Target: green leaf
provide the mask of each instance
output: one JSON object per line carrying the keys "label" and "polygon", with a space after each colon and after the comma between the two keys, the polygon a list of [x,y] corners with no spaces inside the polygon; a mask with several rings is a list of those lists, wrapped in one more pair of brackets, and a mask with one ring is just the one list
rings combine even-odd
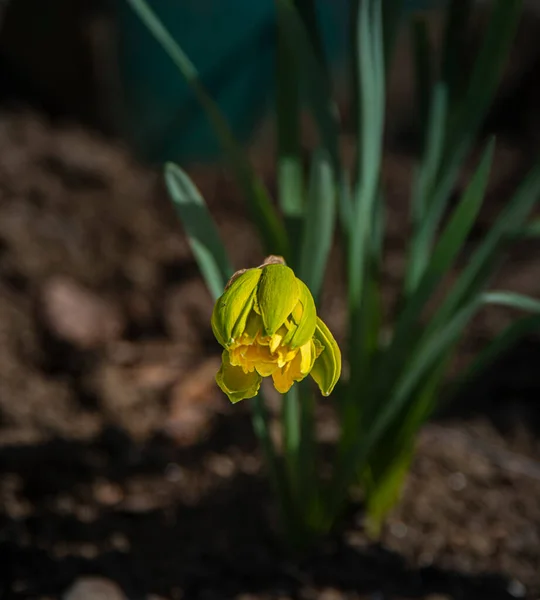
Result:
{"label": "green leaf", "polygon": [[[393,404],[399,407],[427,373],[438,363],[443,359],[448,348],[458,341],[459,337],[463,332],[466,325],[480,306],[480,301],[476,300],[471,302],[457,313],[447,324],[432,335],[422,340],[422,344],[417,349],[407,368],[402,374],[396,388]],[[386,419],[391,420],[383,411],[380,420],[383,424]],[[395,412],[397,408],[392,408],[389,413]]]}
{"label": "green leaf", "polygon": [[430,329],[435,330],[450,318],[452,314],[485,288],[498,262],[501,246],[517,231],[521,230],[534,206],[540,198],[540,161],[532,170],[509,201],[489,231],[481,244],[473,254],[451,290],[447,295],[430,323]]}
{"label": "green leaf", "polygon": [[481,300],[486,304],[491,304],[513,308],[527,312],[540,313],[540,300],[528,296],[513,292],[507,291],[491,291],[481,295]]}
{"label": "green leaf", "polygon": [[[485,118],[501,76],[503,66],[507,58],[516,27],[521,8],[521,0],[495,0],[486,32],[483,36],[483,42],[477,57],[464,94],[459,95],[459,101],[452,104],[453,111],[448,115],[446,130],[444,154],[438,165],[438,171],[423,192],[429,194],[423,203],[430,206],[429,215],[420,215],[424,225],[413,241],[412,246],[413,261],[410,265],[414,271],[408,273],[407,290],[413,288],[423,273],[424,259],[435,236],[463,162]],[[456,40],[463,32],[458,30],[468,19],[465,0],[458,0],[451,5],[451,11],[457,11],[450,19],[446,33],[445,52],[443,60],[443,77],[447,76],[451,79],[445,83],[452,100],[456,94],[456,76],[461,77],[462,71],[455,73],[453,71],[459,63],[459,56],[462,52],[462,45]]]}
{"label": "green leaf", "polygon": [[[408,355],[413,351],[418,342],[418,329],[421,315],[427,303],[445,275],[454,263],[475,222],[485,194],[492,157],[494,143],[490,142],[484,152],[477,170],[452,215],[432,253],[425,272],[415,291],[405,301],[403,309],[397,320],[392,342],[378,366],[375,378],[376,383],[372,398],[374,402],[388,393],[388,387],[392,381],[392,374],[397,372],[407,360]],[[441,329],[445,323],[440,323]]]}
{"label": "green leaf", "polygon": [[373,247],[370,239],[374,220],[374,212],[379,194],[379,185],[384,127],[385,97],[385,66],[383,52],[382,9],[380,0],[366,0],[360,3],[355,39],[358,91],[357,142],[358,140],[357,161],[358,181],[355,190],[349,253],[349,298],[351,307],[357,307],[361,304],[365,277],[368,264],[368,251]]}
{"label": "green leaf", "polygon": [[207,92],[201,82],[196,68],[179,45],[172,37],[146,0],[126,0],[144,23],[177,67],[196,95],[204,110],[234,170],[238,183],[245,194],[252,217],[269,254],[279,254],[289,259],[290,253],[289,245],[285,230],[270,199],[269,195],[262,182],[256,175],[241,147],[235,139],[227,122],[216,103]]}
{"label": "green leaf", "polygon": [[424,278],[420,285],[432,290],[434,286],[448,270],[455,260],[459,252],[462,248],[475,223],[485,195],[494,151],[494,140],[491,140],[487,145],[477,169],[458,205],[454,211],[438,242],[435,247]]}
{"label": "green leaf", "polygon": [[233,269],[229,261],[227,252],[222,242],[216,226],[199,191],[185,172],[173,163],[167,163],[165,167],[165,179],[168,190],[175,207],[187,234],[190,245],[200,270],[212,295],[215,299],[221,295],[228,280],[233,273]]}
{"label": "green leaf", "polygon": [[309,287],[315,298],[318,298],[323,280],[334,234],[336,206],[334,180],[331,166],[326,152],[320,150],[315,153],[312,164],[308,194],[308,200],[303,227],[303,233],[300,258],[299,276]]}
{"label": "green leaf", "polygon": [[385,107],[385,71],[384,46],[382,26],[382,2],[378,0],[366,0],[355,3],[356,25],[353,37],[353,65],[357,70],[352,79],[356,83],[354,112],[356,116],[357,138],[356,169],[357,180],[353,190],[353,213],[350,220],[348,244],[348,291],[349,309],[348,322],[349,360],[351,367],[347,393],[342,405],[341,421],[342,433],[341,448],[346,448],[356,437],[360,414],[371,399],[365,395],[361,404],[358,400],[360,394],[364,395],[364,377],[369,374],[374,353],[373,342],[377,345],[380,332],[380,270],[384,224],[383,200],[380,184]]}
{"label": "green leaf", "polygon": [[384,518],[399,500],[404,482],[414,454],[414,442],[406,448],[395,448],[391,462],[382,473],[370,474],[368,465],[368,473],[364,475],[366,491],[366,528],[369,536],[375,539],[380,536],[381,528]]}
{"label": "green leaf", "polygon": [[520,229],[516,231],[513,237],[515,239],[535,239],[540,237],[540,219],[536,218],[529,223],[525,225]]}
{"label": "green leaf", "polygon": [[[415,175],[411,206],[412,223],[414,231],[411,239],[405,286],[405,292],[408,296],[417,285],[429,261],[430,251],[433,235],[437,228],[441,213],[446,206],[447,193],[445,187],[442,194],[436,192],[436,179],[444,149],[446,120],[447,114],[447,89],[445,85],[439,82],[434,87],[425,143],[423,160]],[[442,205],[439,209],[438,204]]]}
{"label": "green leaf", "polygon": [[[447,352],[455,344],[465,327],[480,305],[480,300],[471,303],[460,311],[446,325],[425,341],[412,357],[407,366],[401,373],[385,401],[380,405],[380,409],[367,430],[357,437],[354,444],[348,448],[338,467],[332,486],[332,497],[330,505],[330,512],[336,514],[342,506],[349,486],[353,481],[358,470],[363,468],[372,450],[410,400],[411,396],[415,389],[428,374],[445,360]],[[392,377],[391,373],[386,376]]]}
{"label": "green leaf", "polygon": [[368,482],[366,492],[366,507],[368,532],[377,537],[384,518],[388,512],[398,501],[407,472],[414,453],[416,438],[421,427],[432,413],[440,395],[440,384],[446,370],[450,349],[441,360],[437,362],[432,370],[422,378],[417,389],[410,395],[409,400],[382,437],[374,446],[370,454],[367,470],[368,474]]}

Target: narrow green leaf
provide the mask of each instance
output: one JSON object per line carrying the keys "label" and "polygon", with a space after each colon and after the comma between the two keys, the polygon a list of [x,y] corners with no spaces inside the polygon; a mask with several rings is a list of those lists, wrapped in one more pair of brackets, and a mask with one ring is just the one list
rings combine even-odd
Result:
{"label": "narrow green leaf", "polygon": [[540,300],[518,293],[507,291],[490,291],[481,295],[481,299],[483,303],[509,307],[527,312],[540,313]]}
{"label": "narrow green leaf", "polygon": [[266,189],[261,181],[256,175],[240,145],[236,141],[227,122],[215,101],[209,96],[201,82],[195,66],[170,34],[146,0],[126,0],[150,31],[179,70],[196,95],[204,110],[234,170],[237,180],[245,195],[254,221],[264,242],[268,253],[279,254],[287,258],[290,254],[289,244],[283,225],[280,221]]}
{"label": "narrow green leaf", "polygon": [[[429,250],[433,237],[433,233],[437,228],[440,216],[446,205],[447,193],[433,195],[436,190],[436,180],[444,150],[447,109],[447,89],[445,85],[439,82],[434,87],[425,143],[423,160],[415,175],[411,205],[411,213],[413,229],[413,234],[410,244],[409,257],[405,282],[405,294],[409,295],[417,285],[429,261],[430,254]],[[439,209],[438,204],[442,205]]]}
{"label": "narrow green leaf", "polygon": [[514,239],[528,239],[530,238],[535,239],[540,237],[540,219],[536,218],[529,223],[525,225],[519,230],[515,234]]}
{"label": "narrow green leaf", "polygon": [[514,234],[522,228],[534,206],[540,198],[540,161],[532,170],[509,201],[487,234],[483,242],[473,254],[451,290],[448,294],[430,323],[430,329],[435,330],[463,305],[485,288],[491,276],[500,254],[501,246]]}
{"label": "narrow green leaf", "polygon": [[167,188],[187,234],[190,245],[199,267],[212,296],[216,299],[221,295],[228,280],[233,273],[233,269],[229,261],[227,252],[222,242],[216,226],[200,193],[187,174],[177,166],[172,163],[167,163],[165,167],[165,177]]}
{"label": "narrow green leaf", "polygon": [[[425,218],[423,227],[413,242],[414,260],[414,273],[408,273],[407,288],[411,290],[422,274],[424,265],[422,257],[426,256],[435,236],[462,165],[485,118],[502,73],[502,69],[507,58],[520,13],[522,0],[494,0],[491,17],[464,94],[452,106],[453,111],[449,114],[447,119],[444,154],[439,163],[438,172],[426,189],[428,194],[425,204],[430,206],[430,215]],[[465,0],[457,0],[451,9],[459,11],[452,17],[453,23],[448,25],[446,43],[443,65],[447,65],[442,77],[448,76],[452,79],[446,83],[450,96],[456,93],[454,74],[450,73],[459,62],[462,48],[456,40],[462,33],[457,30],[467,19]],[[458,3],[463,5],[458,10]],[[455,75],[461,77],[461,72]]]}
{"label": "narrow green leaf", "polygon": [[[431,98],[431,105],[429,115],[428,128],[426,134],[426,139],[422,167],[423,175],[425,179],[424,186],[426,195],[430,191],[435,182],[436,176],[440,166],[445,145],[445,125],[447,117],[448,107],[448,86],[442,82],[437,82],[434,86],[433,92]],[[424,214],[422,209],[419,215],[420,217]],[[428,206],[426,202],[422,207]]]}
{"label": "narrow green leaf", "polygon": [[[355,39],[357,44],[358,83],[359,87],[357,94],[359,101],[358,129],[357,136],[358,143],[357,160],[358,181],[355,191],[353,226],[350,237],[349,260],[349,299],[352,308],[361,304],[366,269],[368,264],[368,251],[372,246],[370,239],[371,227],[375,220],[373,214],[377,200],[382,156],[382,145],[384,129],[385,95],[385,68],[383,50],[381,0],[364,0],[360,5]],[[352,335],[359,335],[358,331]]]}
{"label": "narrow green leaf", "polygon": [[475,223],[486,192],[495,144],[492,139],[487,145],[477,169],[460,202],[454,211],[435,248],[426,272],[425,280],[439,281],[442,276],[448,271],[464,244]]}
{"label": "narrow green leaf", "polygon": [[372,464],[368,465],[366,473],[363,478],[366,497],[365,503],[366,517],[366,528],[369,536],[375,539],[379,537],[384,519],[388,513],[399,501],[403,485],[413,457],[414,443],[411,439],[411,445],[396,447],[384,449],[393,456],[380,472],[372,472]]}
{"label": "narrow green leaf", "polygon": [[348,329],[349,361],[352,366],[349,383],[342,413],[342,453],[354,438],[354,434],[367,401],[359,403],[358,398],[362,390],[365,375],[369,372],[373,355],[373,342],[378,343],[380,324],[380,292],[379,281],[380,257],[384,232],[384,220],[381,205],[380,174],[382,159],[382,144],[384,132],[385,97],[385,67],[382,22],[382,2],[378,0],[363,0],[355,10],[357,17],[357,26],[354,34],[355,60],[358,69],[356,97],[358,102],[357,111],[357,182],[354,189],[353,214],[351,221],[348,252],[349,318]]}
{"label": "narrow green leaf", "polygon": [[308,195],[308,200],[304,222],[300,261],[299,276],[308,286],[316,299],[318,298],[321,288],[334,234],[336,206],[334,180],[331,166],[327,153],[319,149],[314,155],[312,165]]}
{"label": "narrow green leaf", "polygon": [[459,338],[465,327],[480,305],[479,300],[472,302],[455,315],[449,322],[419,348],[409,362],[408,368],[403,371],[396,384],[392,393],[387,397],[388,401],[381,405],[376,417],[364,435],[358,435],[354,443],[348,450],[345,457],[341,460],[332,485],[332,500],[330,505],[331,513],[337,513],[345,500],[349,485],[353,482],[356,472],[363,466],[374,446],[382,437],[394,420],[404,408],[409,400],[411,394],[422,379],[445,358],[447,351]]}
{"label": "narrow green leaf", "polygon": [[451,217],[432,253],[426,270],[419,284],[410,297],[405,299],[405,304],[402,312],[398,317],[391,345],[387,350],[378,367],[375,377],[376,383],[373,395],[374,401],[386,395],[389,384],[392,380],[389,374],[394,373],[406,360],[408,355],[418,342],[416,338],[422,312],[444,276],[454,263],[475,222],[485,194],[493,152],[494,144],[492,140],[488,145],[473,177]]}
{"label": "narrow green leaf", "polygon": [[469,321],[480,306],[480,300],[474,300],[462,309],[443,327],[425,340],[417,350],[396,387],[394,403],[398,404],[404,401],[408,395],[428,371],[442,359],[447,349],[459,339]]}
{"label": "narrow green leaf", "polygon": [[416,440],[420,429],[432,413],[440,395],[439,389],[448,364],[449,350],[445,355],[421,380],[418,387],[410,396],[405,406],[375,445],[370,453],[367,469],[369,474],[369,485],[366,490],[366,507],[368,519],[368,530],[378,535],[383,519],[399,498],[406,474],[414,453]]}

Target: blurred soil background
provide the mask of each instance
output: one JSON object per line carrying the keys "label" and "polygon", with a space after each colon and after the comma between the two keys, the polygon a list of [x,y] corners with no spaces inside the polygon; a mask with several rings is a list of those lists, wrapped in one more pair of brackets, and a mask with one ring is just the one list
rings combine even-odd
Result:
{"label": "blurred soil background", "polygon": [[[389,519],[379,545],[364,536],[360,503],[347,514],[343,535],[327,540],[305,557],[288,557],[276,537],[276,518],[249,419],[249,403],[231,407],[213,383],[220,355],[208,324],[212,306],[156,168],[143,165],[114,133],[100,108],[100,77],[82,77],[95,62],[95,40],[109,26],[94,3],[59,3],[74,39],[62,37],[37,59],[21,54],[16,15],[7,15],[0,38],[0,598],[214,599],[399,600],[406,598],[482,600],[540,598],[540,337],[533,332],[509,352],[454,405],[446,408],[423,430],[403,500]],[[530,14],[523,22],[509,69],[486,129],[499,137],[488,202],[469,245],[472,250],[540,150],[539,22]],[[384,175],[388,199],[389,240],[383,287],[390,312],[405,260],[407,206],[415,147],[411,136],[412,104],[406,52],[399,52],[389,100],[389,127]],[[231,177],[219,166],[193,166],[190,170],[208,202],[238,267],[260,264],[262,254]],[[540,246],[530,241],[517,245],[495,285],[540,297]],[[486,310],[470,327],[455,370],[512,318],[508,310]],[[344,337],[342,264],[336,247],[322,310],[338,337]],[[252,158],[272,189],[274,181],[270,125],[266,123],[251,144]],[[334,437],[330,400],[320,406],[320,437],[330,444]],[[345,155],[352,149],[346,123],[342,143]]]}

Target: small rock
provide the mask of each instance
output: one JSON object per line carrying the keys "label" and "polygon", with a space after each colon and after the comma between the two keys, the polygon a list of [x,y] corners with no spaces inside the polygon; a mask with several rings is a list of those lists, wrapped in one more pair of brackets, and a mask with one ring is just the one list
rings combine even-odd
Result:
{"label": "small rock", "polygon": [[464,490],[467,484],[467,480],[464,474],[460,472],[456,472],[448,475],[448,484],[450,488],[454,491],[460,491]]}
{"label": "small rock", "polygon": [[98,577],[85,577],[77,579],[74,583],[63,595],[63,600],[127,600],[127,598],[118,585],[110,580]]}
{"label": "small rock", "polygon": [[125,325],[122,314],[116,306],[90,290],[85,288],[71,279],[61,276],[56,276],[46,282],[41,292],[40,305],[46,326],[54,336],[75,346],[82,349],[89,349],[97,347],[120,337]]}
{"label": "small rock", "polygon": [[319,600],[342,600],[346,597],[342,592],[336,589],[332,588],[326,588],[321,590],[319,596],[318,595]]}
{"label": "small rock", "polygon": [[390,523],[390,531],[392,535],[398,538],[405,538],[408,532],[408,526],[400,521]]}
{"label": "small rock", "polygon": [[124,497],[123,491],[119,485],[105,481],[99,481],[94,484],[94,497],[98,503],[107,506],[113,506],[121,502]]}
{"label": "small rock", "polygon": [[214,454],[207,459],[207,465],[211,472],[222,478],[227,478],[231,477],[234,473],[236,468],[235,464],[231,458],[227,456]]}
{"label": "small rock", "polygon": [[508,584],[507,590],[513,597],[518,598],[522,598],[526,596],[527,592],[525,587],[519,580],[513,579]]}
{"label": "small rock", "polygon": [[124,552],[125,553],[130,551],[131,545],[129,540],[122,532],[116,532],[111,535],[110,540],[111,547],[120,552]]}

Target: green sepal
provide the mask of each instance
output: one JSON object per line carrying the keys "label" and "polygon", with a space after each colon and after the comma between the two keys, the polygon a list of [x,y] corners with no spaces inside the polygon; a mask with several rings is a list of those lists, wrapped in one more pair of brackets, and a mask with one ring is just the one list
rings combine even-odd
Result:
{"label": "green sepal", "polygon": [[216,338],[223,347],[227,348],[232,342],[237,337],[245,330],[247,319],[252,309],[255,299],[257,286],[262,274],[262,270],[257,268],[248,270],[237,277],[217,301],[214,308],[211,321],[213,331]]}
{"label": "green sepal", "polygon": [[240,366],[231,366],[229,358],[229,354],[226,349],[222,354],[222,364],[216,376],[216,381],[221,390],[227,395],[231,403],[236,403],[244,399],[255,397],[259,390],[263,378],[255,371],[246,374]]}
{"label": "green sepal", "polygon": [[[316,306],[312,295],[309,289],[305,283],[298,279],[297,280],[299,291],[299,304],[302,306],[296,306],[291,315],[292,320],[294,325],[284,339],[284,344],[292,348],[296,348],[302,346],[306,343],[313,337],[316,327],[317,321]],[[300,314],[298,319],[296,315],[298,310]]]}
{"label": "green sepal", "polygon": [[316,360],[310,373],[324,396],[328,396],[334,388],[341,374],[341,353],[336,341],[328,328],[318,316],[314,337],[314,339],[324,347],[324,349]]}
{"label": "green sepal", "polygon": [[266,335],[273,335],[284,323],[295,307],[298,301],[300,292],[296,277],[291,269],[285,265],[277,264],[271,264],[262,268],[262,275],[258,287],[257,294],[258,306],[263,322]]}

